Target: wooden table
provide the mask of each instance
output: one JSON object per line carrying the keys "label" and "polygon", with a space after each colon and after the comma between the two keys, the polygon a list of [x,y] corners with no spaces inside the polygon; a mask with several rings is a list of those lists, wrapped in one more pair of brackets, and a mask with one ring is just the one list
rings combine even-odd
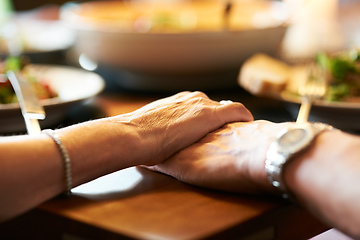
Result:
{"label": "wooden table", "polygon": [[[326,227],[300,208],[274,197],[256,196],[258,197],[220,192],[201,188],[189,185],[165,175],[134,167],[110,174],[74,189],[74,195],[69,198],[56,198],[43,204],[37,208],[22,216],[4,224],[0,225],[0,239],[144,239],[306,239],[324,231]],[[157,98],[153,96],[140,96],[116,94],[104,94],[95,99],[95,105],[100,106],[109,116],[132,111]],[[253,98],[249,102],[251,106],[256,105]],[[274,105],[266,100],[267,107]],[[227,99],[238,100],[229,97]]]}

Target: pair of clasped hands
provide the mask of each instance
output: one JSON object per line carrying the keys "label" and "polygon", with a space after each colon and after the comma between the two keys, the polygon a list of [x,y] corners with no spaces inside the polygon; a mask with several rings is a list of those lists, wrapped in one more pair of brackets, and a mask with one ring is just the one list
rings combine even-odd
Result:
{"label": "pair of clasped hands", "polygon": [[218,102],[210,99],[202,92],[182,92],[171,97],[159,100],[150,104],[138,110],[141,115],[144,110],[149,113],[159,110],[158,117],[148,124],[143,124],[147,128],[158,128],[162,136],[156,139],[164,141],[157,146],[161,146],[161,156],[153,158],[155,160],[166,159],[159,164],[149,163],[147,168],[167,174],[185,182],[203,187],[227,191],[254,192],[274,191],[268,182],[264,166],[266,151],[270,142],[283,127],[290,123],[276,124],[266,121],[254,121],[252,114],[243,104],[226,100]]}
{"label": "pair of clasped hands", "polygon": [[[266,181],[263,159],[266,144],[256,150],[258,142],[268,140],[260,136],[263,126],[272,124],[263,122],[254,122],[251,113],[241,104],[228,101],[224,104],[211,100],[203,92],[182,92],[175,95],[155,101],[133,112],[85,122],[54,130],[57,140],[56,142],[45,132],[35,135],[25,135],[0,137],[0,181],[8,184],[0,184],[0,222],[20,214],[60,194],[66,189],[80,185],[104,175],[132,166],[143,166],[172,176],[182,181],[200,186],[234,191],[245,189],[251,190],[268,185]],[[69,165],[64,166],[64,150],[60,151],[56,143],[61,142],[61,149],[66,149]],[[23,190],[27,185],[27,191]]]}

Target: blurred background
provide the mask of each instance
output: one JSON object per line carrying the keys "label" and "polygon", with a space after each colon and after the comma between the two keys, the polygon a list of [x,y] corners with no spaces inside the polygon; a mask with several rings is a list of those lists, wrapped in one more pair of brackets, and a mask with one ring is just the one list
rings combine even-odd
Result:
{"label": "blurred background", "polygon": [[[176,34],[169,34],[169,27],[175,29],[172,17],[161,12],[150,21],[141,17],[134,19],[134,27],[128,27],[125,18],[131,13],[127,5],[106,8],[105,4],[87,4],[92,1],[76,1],[77,6],[85,3],[83,9],[70,8],[64,11],[64,7],[76,3],[62,0],[36,0],[32,1],[20,0],[1,0],[3,9],[9,8],[16,12],[16,17],[21,23],[20,31],[24,31],[25,47],[32,47],[32,51],[24,49],[24,53],[31,55],[32,63],[52,63],[73,65],[97,72],[124,88],[139,90],[164,91],[192,90],[197,89],[203,90],[234,87],[239,69],[244,61],[259,51],[277,58],[293,61],[311,58],[320,51],[333,52],[360,45],[360,31],[357,23],[360,22],[360,4],[355,0],[327,0],[239,1],[206,1],[216,3],[219,11],[211,10],[213,14],[204,15],[202,29],[190,29],[192,22],[191,14],[180,4],[172,6],[174,12],[182,10],[187,17],[186,29],[176,29]],[[141,0],[127,1],[123,3],[139,3],[135,10],[143,9],[143,15],[148,7],[145,2],[164,4],[190,1]],[[227,3],[232,3],[227,20],[220,15],[226,12]],[[217,15],[223,25],[209,29],[206,25],[216,24]],[[264,11],[263,2],[271,3]],[[60,21],[53,24],[49,25],[49,20]],[[237,20],[243,25],[233,25]],[[202,24],[199,16],[197,25]],[[148,27],[149,23],[154,25],[152,29]],[[199,0],[192,3],[207,2]],[[34,24],[34,19],[41,20]],[[203,12],[196,10],[198,15]],[[207,4],[200,4],[202,8]],[[247,16],[250,20],[244,21]],[[228,20],[229,26],[225,26]]]}
{"label": "blurred background", "polygon": [[[245,61],[257,53],[263,53],[273,58],[288,64],[295,64],[310,61],[320,52],[336,53],[348,49],[358,49],[360,45],[360,0],[285,0],[281,1],[261,0],[139,0],[109,1],[81,1],[71,2],[63,0],[0,0],[0,58],[4,59],[10,52],[10,47],[28,58],[31,64],[50,64],[74,67],[81,70],[96,73],[105,80],[105,92],[113,92],[119,95],[126,93],[145,95],[155,93],[159,97],[184,90],[200,90],[209,93],[223,92],[246,96],[238,81],[240,71]],[[351,108],[350,115],[360,119],[360,112],[358,106]],[[273,98],[288,102],[278,95]],[[333,118],[333,107],[328,114]]]}
{"label": "blurred background", "polygon": [[[11,0],[12,4],[15,10],[20,11],[32,10],[32,9],[44,6],[45,5],[52,4],[60,6],[69,1],[61,0],[53,0],[49,1],[43,0],[35,0],[31,1],[23,0]],[[75,1],[78,2],[83,2],[81,1]],[[5,0],[1,0],[3,1]]]}

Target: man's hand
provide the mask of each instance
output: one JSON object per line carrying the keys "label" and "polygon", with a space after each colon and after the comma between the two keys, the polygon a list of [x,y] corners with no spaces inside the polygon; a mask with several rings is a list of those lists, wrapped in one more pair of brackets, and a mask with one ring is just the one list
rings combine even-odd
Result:
{"label": "man's hand", "polygon": [[272,186],[268,183],[265,170],[265,155],[270,142],[285,125],[290,123],[277,124],[266,121],[257,121],[253,122],[240,122],[227,124],[224,127],[209,134],[196,143],[178,153],[162,163],[148,168],[154,170],[170,175],[182,181],[192,184],[205,187],[228,191],[245,192],[249,193],[269,191],[273,191]]}

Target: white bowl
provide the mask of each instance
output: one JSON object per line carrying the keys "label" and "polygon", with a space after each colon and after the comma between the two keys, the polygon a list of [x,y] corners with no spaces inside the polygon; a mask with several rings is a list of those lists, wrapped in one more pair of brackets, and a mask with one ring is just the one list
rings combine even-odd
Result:
{"label": "white bowl", "polygon": [[[183,28],[171,26],[155,26],[144,31],[135,27],[137,18],[131,17],[121,17],[138,8],[128,6],[118,2],[94,2],[64,7],[61,14],[62,18],[76,33],[74,52],[76,56],[83,54],[98,63],[141,74],[163,75],[189,75],[203,73],[222,72],[239,68],[243,61],[256,52],[263,52],[276,57],[281,42],[287,28],[284,23],[284,18],[276,18],[284,15],[284,4],[267,1],[252,1],[260,4],[259,10],[255,4],[243,18],[237,17],[241,14],[240,9],[251,6],[251,1],[235,1],[227,29],[225,29],[222,21],[221,8],[212,2],[202,17],[198,17],[200,25],[189,28]],[[119,14],[107,13],[110,15],[101,15],[102,7],[107,4],[116,4],[109,9],[117,9]],[[179,12],[190,6],[176,5],[170,8],[173,12]],[[252,24],[256,19],[261,19],[256,26]],[[206,6],[207,2],[201,3]],[[197,5],[196,9],[202,7]]]}

